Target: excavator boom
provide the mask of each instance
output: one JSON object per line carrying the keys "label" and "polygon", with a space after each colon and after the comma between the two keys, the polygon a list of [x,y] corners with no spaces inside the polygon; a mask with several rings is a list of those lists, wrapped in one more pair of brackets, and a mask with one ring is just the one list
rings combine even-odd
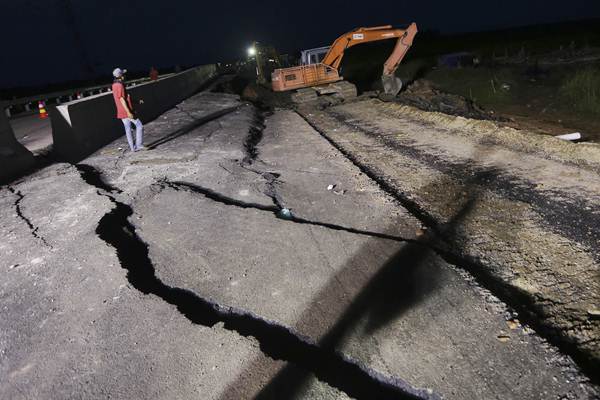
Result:
{"label": "excavator boom", "polygon": [[400,29],[395,29],[390,25],[366,28],[359,28],[352,31],[341,36],[334,42],[329,51],[323,60],[322,63],[332,67],[338,70],[344,55],[345,50],[356,45],[371,42],[391,39],[395,38],[399,39],[395,48],[405,49],[403,56],[411,45],[417,30],[416,24],[412,23],[406,30]]}
{"label": "excavator boom", "polygon": [[416,24],[412,23],[407,29],[396,29],[389,25],[366,28],[358,28],[339,37],[332,45],[322,62],[318,64],[312,64],[296,67],[275,70],[272,75],[273,91],[283,91],[318,86],[343,80],[339,75],[339,69],[346,49],[359,44],[396,38],[397,42],[393,52],[384,64],[382,79],[385,92],[395,95],[400,91],[401,81],[393,74],[411,46],[418,30]]}

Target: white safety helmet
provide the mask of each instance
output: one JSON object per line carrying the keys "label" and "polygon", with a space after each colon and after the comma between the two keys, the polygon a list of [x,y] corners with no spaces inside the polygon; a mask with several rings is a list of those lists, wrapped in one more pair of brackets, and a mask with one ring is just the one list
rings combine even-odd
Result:
{"label": "white safety helmet", "polygon": [[113,76],[116,78],[120,78],[127,73],[127,71],[126,69],[116,68],[113,71]]}

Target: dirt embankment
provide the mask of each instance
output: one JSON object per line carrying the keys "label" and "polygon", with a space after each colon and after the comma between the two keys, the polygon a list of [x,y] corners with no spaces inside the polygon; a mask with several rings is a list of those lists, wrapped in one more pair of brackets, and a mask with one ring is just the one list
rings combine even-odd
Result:
{"label": "dirt embankment", "polygon": [[492,112],[486,111],[474,102],[460,95],[448,93],[442,91],[434,88],[433,84],[427,80],[423,79],[414,82],[410,85],[394,99],[395,102],[415,107],[425,111],[433,111],[458,116],[476,119],[491,120],[506,120],[497,116]]}

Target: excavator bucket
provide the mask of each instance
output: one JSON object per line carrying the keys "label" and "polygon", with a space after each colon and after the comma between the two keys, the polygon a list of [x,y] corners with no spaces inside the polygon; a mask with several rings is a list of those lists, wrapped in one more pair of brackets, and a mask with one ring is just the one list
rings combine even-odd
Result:
{"label": "excavator bucket", "polygon": [[402,88],[402,83],[401,79],[397,77],[393,74],[389,75],[384,73],[381,78],[383,86],[384,92],[388,95],[395,96],[399,93]]}

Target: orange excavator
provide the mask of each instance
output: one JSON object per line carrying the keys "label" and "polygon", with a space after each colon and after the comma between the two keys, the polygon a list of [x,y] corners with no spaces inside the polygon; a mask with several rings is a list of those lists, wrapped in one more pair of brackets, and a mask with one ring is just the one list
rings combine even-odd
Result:
{"label": "orange excavator", "polygon": [[343,77],[339,73],[339,68],[346,49],[359,44],[396,38],[397,42],[393,51],[383,66],[382,82],[385,93],[396,96],[402,88],[402,81],[395,76],[395,72],[412,44],[415,36],[418,31],[416,23],[412,23],[405,29],[396,29],[389,25],[356,29],[339,37],[333,44],[324,58],[320,63],[304,65],[276,70],[272,73],[272,90],[277,91],[297,90],[296,100],[300,102],[309,101],[325,94],[338,94],[344,97],[356,96],[356,87],[347,81],[343,81]]}

